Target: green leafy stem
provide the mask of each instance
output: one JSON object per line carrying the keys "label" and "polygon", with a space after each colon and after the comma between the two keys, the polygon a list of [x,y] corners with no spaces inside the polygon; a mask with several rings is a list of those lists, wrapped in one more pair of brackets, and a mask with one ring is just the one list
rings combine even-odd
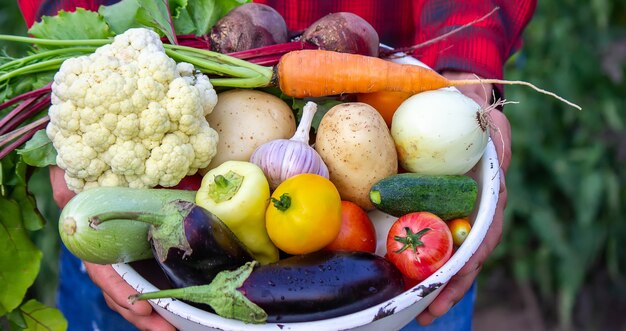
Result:
{"label": "green leafy stem", "polygon": [[[173,44],[163,44],[168,56],[178,62],[187,62],[192,64],[200,71],[210,76],[211,83],[215,86],[250,88],[266,87],[271,85],[273,74],[273,68],[262,66],[224,54],[219,53],[208,50]],[[71,57],[93,53],[99,47],[111,43],[113,39],[93,39],[73,40],[45,39],[11,35],[0,35],[0,40],[27,43],[36,45],[58,47],[54,49],[33,54],[21,59],[16,59],[0,66],[0,85],[12,78],[21,75],[59,69],[63,61]],[[19,66],[27,62],[27,66]]]}

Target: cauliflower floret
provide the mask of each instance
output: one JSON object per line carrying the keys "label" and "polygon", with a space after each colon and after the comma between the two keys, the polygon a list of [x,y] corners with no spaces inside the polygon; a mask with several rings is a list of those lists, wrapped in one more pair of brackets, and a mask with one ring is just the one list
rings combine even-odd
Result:
{"label": "cauliflower floret", "polygon": [[131,113],[124,116],[120,116],[118,119],[117,125],[113,132],[115,135],[117,137],[124,140],[131,140],[139,135],[140,125],[140,121],[137,113]]}
{"label": "cauliflower floret", "polygon": [[84,144],[92,148],[99,153],[105,152],[108,148],[116,142],[116,138],[103,124],[98,122],[88,125],[84,127],[84,133],[82,137]]}
{"label": "cauliflower floret", "polygon": [[217,153],[217,146],[213,144],[207,144],[206,141],[218,141],[218,133],[206,123],[202,122],[200,125],[198,134],[194,135],[190,137],[190,143],[193,148],[195,154],[195,158],[191,166],[190,172],[187,175],[191,175],[195,174],[195,169],[200,169],[206,167],[205,164],[209,163]]}
{"label": "cauliflower floret", "polygon": [[202,75],[198,75],[196,78],[196,82],[195,86],[198,90],[202,101],[203,112],[204,116],[209,115],[213,110],[217,103],[217,94],[209,80],[206,76]]}
{"label": "cauliflower floret", "polygon": [[200,73],[189,63],[177,63],[167,55],[158,35],[149,29],[137,28],[116,36],[112,43],[98,48],[93,54],[69,59],[64,62],[54,78],[49,112],[50,120],[46,131],[57,152],[57,164],[65,170],[66,181],[71,190],[79,192],[90,187],[105,186],[153,187],[159,185],[167,187],[176,185],[185,176],[207,166],[215,155],[218,139],[217,132],[210,127],[205,116],[211,112],[217,102],[217,95],[207,76]]}
{"label": "cauliflower floret", "polygon": [[171,131],[172,123],[169,118],[169,115],[166,109],[162,107],[160,103],[153,102],[149,104],[148,109],[144,110],[140,115],[139,122],[140,127],[139,136],[143,141],[147,148],[152,149],[158,146],[166,133]]}
{"label": "cauliflower floret", "polygon": [[142,188],[146,187],[145,183],[143,181],[141,176],[125,176],[125,179],[127,183],[128,187],[135,188]]}
{"label": "cauliflower floret", "polygon": [[163,139],[161,145],[153,149],[150,156],[145,163],[146,167],[145,174],[142,178],[143,182],[148,186],[152,187],[158,185],[167,187],[176,185],[190,171],[192,162],[195,156],[194,150],[186,135],[177,132],[167,134]]}
{"label": "cauliflower floret", "polygon": [[84,143],[82,137],[78,135],[72,135],[72,136],[54,141],[53,144],[57,152],[56,162],[61,168],[65,169],[67,175],[79,179],[90,181],[96,180],[107,168],[107,164],[101,159],[97,157],[99,153],[95,150]]}
{"label": "cauliflower floret", "polygon": [[83,190],[85,185],[85,181],[82,179],[77,178],[73,177],[66,172],[64,175],[64,178],[67,185],[70,189],[76,192],[79,192]]}
{"label": "cauliflower floret", "polygon": [[[78,113],[79,119],[80,129],[85,132],[87,126],[98,123],[101,116],[98,111],[88,107],[84,107],[82,108],[78,108]],[[99,107],[101,114],[103,111],[102,107]]]}
{"label": "cauliflower floret", "polygon": [[177,70],[181,77],[192,77],[193,79],[194,73],[194,66],[189,63],[182,62],[177,64]]}
{"label": "cauliflower floret", "polygon": [[130,140],[126,140],[115,144],[107,151],[111,156],[109,163],[111,169],[115,174],[128,175],[142,175],[145,171],[145,162],[150,155],[150,151],[142,144]]}
{"label": "cauliflower floret", "polygon": [[50,124],[56,126],[61,131],[70,133],[78,131],[80,127],[80,110],[74,106],[74,104],[71,101],[58,104],[52,104],[48,112],[50,119]]}
{"label": "cauliflower floret", "polygon": [[125,181],[125,176],[118,174],[115,173],[110,169],[106,171],[98,178],[98,186],[111,187],[128,186],[128,184],[126,180]]}
{"label": "cauliflower floret", "polygon": [[70,58],[62,63],[62,70],[56,73],[52,84],[55,86],[55,93],[52,94],[52,102],[59,101],[54,99],[57,98],[63,100],[84,100],[89,83],[87,79],[81,75],[88,66],[86,63],[90,62],[88,55],[83,57]]}

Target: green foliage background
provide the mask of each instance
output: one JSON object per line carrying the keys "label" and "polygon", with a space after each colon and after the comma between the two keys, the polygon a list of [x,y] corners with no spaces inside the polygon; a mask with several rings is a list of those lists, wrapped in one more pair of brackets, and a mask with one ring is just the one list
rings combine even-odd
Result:
{"label": "green foliage background", "polygon": [[[626,239],[626,100],[626,2],[614,0],[556,0],[540,2],[535,16],[526,31],[524,48],[507,63],[506,79],[529,81],[554,92],[582,106],[582,112],[524,87],[506,87],[506,99],[520,103],[506,108],[513,132],[513,159],[507,178],[509,197],[503,239],[481,274],[480,293],[487,291],[493,274],[504,274],[513,279],[518,289],[525,289],[525,303],[537,305],[547,327],[563,329],[613,329],[615,323],[625,324],[625,316],[609,316],[607,307],[626,307],[626,251],[620,246]],[[57,276],[58,236],[55,230],[58,213],[52,202],[45,169],[35,172],[31,188],[38,196],[42,210],[49,220],[45,228],[31,235],[45,255],[39,279],[28,295],[54,306],[55,280]],[[26,30],[15,1],[4,1],[0,13],[0,32],[24,35]],[[10,53],[24,51],[12,44],[1,45]]]}
{"label": "green foliage background", "polygon": [[[47,169],[33,169],[28,189],[36,196],[39,209],[48,221],[42,229],[31,233],[32,240],[43,253],[43,258],[38,277],[35,283],[29,291],[29,296],[37,299],[42,303],[51,306],[55,305],[56,280],[58,276],[58,255],[60,244],[57,229],[57,223],[59,215],[59,210],[51,198],[51,189]],[[17,1],[4,1],[0,8],[0,34],[26,35],[27,28],[17,5]],[[24,44],[18,43],[6,43],[0,42],[0,48],[9,55],[16,56],[24,54],[29,48]]]}
{"label": "green foliage background", "polygon": [[599,0],[585,1],[561,0],[557,1],[539,1],[537,12],[525,33],[525,47],[507,64],[506,79],[534,82],[582,106],[583,110],[579,111],[522,87],[507,87],[506,96],[509,101],[518,101],[519,105],[509,105],[505,110],[512,126],[512,162],[507,179],[509,196],[503,240],[486,267],[490,270],[503,269],[523,288],[531,291],[533,301],[540,306],[547,327],[556,326],[562,329],[615,329],[617,325],[606,325],[617,321],[624,326],[623,308],[620,316],[609,316],[608,311],[618,312],[626,301],[626,252],[621,245],[626,239],[626,189],[626,77],[626,3],[622,1]]}
{"label": "green foliage background", "polygon": [[[4,1],[0,10],[0,33],[6,34],[25,35],[27,30],[26,26],[20,12],[16,1]],[[20,54],[28,49],[25,45],[12,43],[6,43],[0,42],[0,44],[9,54],[13,55]]]}

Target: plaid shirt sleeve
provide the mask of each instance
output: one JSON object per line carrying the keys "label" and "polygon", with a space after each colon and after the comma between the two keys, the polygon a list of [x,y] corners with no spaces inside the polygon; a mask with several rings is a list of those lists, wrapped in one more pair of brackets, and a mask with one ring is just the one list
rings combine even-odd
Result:
{"label": "plaid shirt sleeve", "polygon": [[414,55],[438,71],[449,70],[471,72],[486,78],[502,78],[504,63],[521,45],[521,34],[533,15],[536,5],[536,0],[478,0],[460,1],[439,0],[435,1],[425,1],[420,11],[415,13],[413,17],[417,28],[415,39],[416,44],[424,42],[471,22],[485,15],[498,6],[499,9],[487,18],[451,35],[445,39],[422,49],[416,50]]}
{"label": "plaid shirt sleeve", "polygon": [[27,26],[29,28],[36,22],[40,20],[42,16],[53,16],[57,14],[59,10],[64,10],[70,12],[75,11],[76,8],[84,8],[88,10],[97,11],[100,5],[109,5],[117,2],[120,0],[17,0],[20,11],[21,11]]}
{"label": "plaid shirt sleeve", "polygon": [[331,12],[346,11],[353,12],[366,20],[378,31],[381,42],[394,47],[406,47],[419,44],[435,38],[463,25],[483,17],[495,8],[500,8],[487,18],[426,47],[418,48],[413,55],[439,72],[447,70],[470,72],[486,78],[503,78],[503,64],[521,44],[521,35],[532,16],[536,7],[536,0],[341,0],[254,0],[258,2],[268,4],[276,9],[285,17],[288,27],[293,30],[303,30],[316,20]]}
{"label": "plaid shirt sleeve", "polygon": [[[449,70],[471,72],[485,78],[503,78],[503,64],[521,44],[521,34],[533,15],[536,5],[536,0],[253,0],[271,6],[283,15],[290,30],[300,31],[305,29],[316,20],[329,13],[343,11],[353,12],[368,21],[379,34],[381,42],[393,47],[407,47],[425,42],[479,18],[485,15],[495,8],[500,8],[486,19],[472,25],[442,40],[416,50],[413,55],[437,71]],[[29,27],[43,15],[54,15],[60,9],[71,11],[78,7],[95,10],[102,4],[114,3],[120,0],[17,0]]]}

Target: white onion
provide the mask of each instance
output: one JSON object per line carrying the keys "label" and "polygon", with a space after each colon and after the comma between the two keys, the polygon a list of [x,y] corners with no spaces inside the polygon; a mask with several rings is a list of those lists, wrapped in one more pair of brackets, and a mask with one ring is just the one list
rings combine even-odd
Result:
{"label": "white onion", "polygon": [[256,148],[251,157],[250,162],[257,164],[263,171],[267,178],[272,190],[285,180],[295,175],[305,173],[314,173],[329,179],[328,168],[316,150],[309,145],[309,132],[314,115],[317,109],[317,105],[312,102],[308,102],[303,109],[303,114],[295,134],[291,139],[276,139],[263,144]]}
{"label": "white onion", "polygon": [[408,171],[417,173],[437,175],[454,175],[465,174],[477,163],[483,154],[487,145],[489,134],[489,126],[483,111],[475,101],[459,92],[451,90],[434,90],[420,93],[410,97],[401,104],[394,114],[391,127],[391,133],[395,143],[401,167]]}

